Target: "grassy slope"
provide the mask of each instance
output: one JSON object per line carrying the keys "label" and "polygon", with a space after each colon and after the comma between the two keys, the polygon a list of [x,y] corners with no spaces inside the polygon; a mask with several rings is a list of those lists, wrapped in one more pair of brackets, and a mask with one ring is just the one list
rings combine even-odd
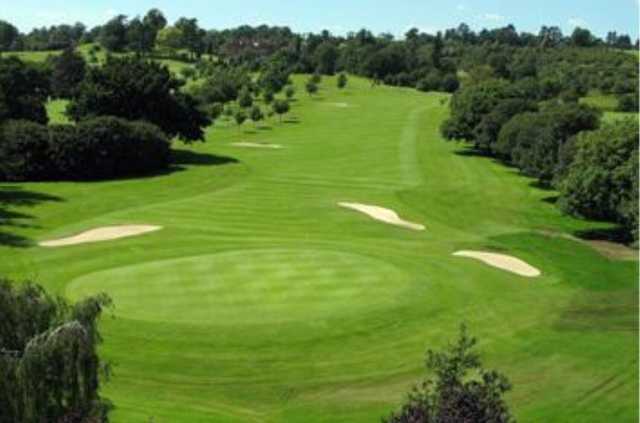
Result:
{"label": "grassy slope", "polygon": [[[243,131],[223,123],[208,131],[208,143],[179,150],[180,171],[149,178],[96,183],[24,184],[3,186],[53,196],[12,210],[32,216],[11,231],[33,239],[45,239],[101,225],[134,222],[165,225],[165,229],[150,235],[113,242],[57,249],[0,247],[0,272],[19,278],[35,277],[53,290],[74,297],[99,290],[110,292],[116,301],[115,317],[103,320],[104,356],[114,363],[114,376],[103,392],[116,403],[115,422],[145,422],[153,415],[156,422],[372,422],[396,406],[410,385],[421,376],[424,349],[443,345],[463,319],[480,338],[485,361],[508,374],[516,387],[509,398],[520,421],[596,422],[637,420],[638,379],[636,262],[609,261],[582,244],[538,232],[569,232],[595,226],[562,216],[547,200],[555,193],[540,190],[509,168],[468,154],[460,146],[441,141],[437,128],[446,113],[446,96],[385,87],[370,88],[367,82],[353,78],[347,91],[336,93],[333,80],[326,79],[319,100],[300,95],[291,113],[300,123],[269,123],[269,128]],[[460,248],[493,248],[520,256],[544,271],[541,279],[524,279],[450,254]],[[426,224],[426,232],[413,232],[379,223],[335,205],[339,201],[357,201],[391,207],[408,219]],[[281,150],[238,149],[229,144],[237,140],[274,142],[286,146]],[[238,159],[220,166],[211,154]],[[301,94],[303,79],[296,79]]]}

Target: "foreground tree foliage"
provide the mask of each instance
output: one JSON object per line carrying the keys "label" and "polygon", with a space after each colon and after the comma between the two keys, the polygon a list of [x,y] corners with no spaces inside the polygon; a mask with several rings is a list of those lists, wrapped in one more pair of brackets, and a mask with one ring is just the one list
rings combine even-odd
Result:
{"label": "foreground tree foliage", "polygon": [[0,127],[0,180],[11,181],[84,180],[108,179],[125,176],[144,174],[165,169],[170,163],[170,144],[163,132],[154,125],[144,122],[132,122],[113,117],[100,117],[83,121],[76,125],[57,125],[49,127],[28,121],[8,121]]}
{"label": "foreground tree foliage", "polygon": [[498,423],[513,423],[514,421],[503,398],[504,394],[512,388],[505,376],[495,371],[485,369],[481,363],[480,356],[473,349],[477,342],[475,338],[469,336],[465,326],[462,326],[458,340],[443,351],[427,351],[426,366],[432,376],[416,387],[409,393],[407,401],[399,410],[382,422],[389,423],[454,423],[467,422]]}
{"label": "foreground tree foliage", "polygon": [[109,374],[106,365],[98,358],[97,347],[102,340],[97,328],[98,320],[103,310],[111,304],[110,299],[104,295],[88,298],[71,306],[62,298],[49,296],[41,287],[31,283],[18,285],[0,279],[0,308],[2,315],[0,322],[0,421],[16,423],[57,422],[106,422],[110,404],[99,396],[100,381]]}
{"label": "foreground tree foliage", "polygon": [[34,65],[26,64],[17,58],[11,57],[7,58],[0,58],[0,121],[11,119],[26,119],[46,124],[48,120],[45,103],[50,92],[49,78],[47,72],[42,68]]}
{"label": "foreground tree foliage", "polygon": [[576,139],[574,158],[559,186],[561,194],[560,204],[563,209],[571,214],[594,219],[610,220],[622,224],[632,236],[634,240],[638,241],[638,139],[639,127],[637,118],[630,118],[623,121],[603,125],[599,130],[580,134]]}
{"label": "foreground tree foliage", "polygon": [[158,126],[170,137],[176,136],[186,142],[204,139],[204,127],[212,123],[205,113],[201,111],[195,98],[180,91],[181,83],[171,75],[167,67],[154,62],[132,57],[121,58],[109,57],[104,66],[90,69],[84,81],[78,88],[78,93],[69,105],[68,113],[76,122],[90,117],[106,115],[121,117],[130,120],[145,120]]}

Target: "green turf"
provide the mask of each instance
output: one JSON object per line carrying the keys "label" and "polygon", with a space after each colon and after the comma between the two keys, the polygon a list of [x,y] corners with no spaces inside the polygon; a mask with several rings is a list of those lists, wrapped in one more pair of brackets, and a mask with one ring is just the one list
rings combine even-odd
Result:
{"label": "green turf", "polygon": [[[485,364],[507,373],[515,386],[508,399],[520,422],[573,422],[636,421],[638,401],[638,317],[637,262],[608,260],[586,245],[556,235],[599,226],[563,216],[551,202],[557,193],[541,190],[511,169],[441,139],[437,129],[447,113],[446,95],[375,86],[354,77],[346,91],[337,92],[334,79],[325,78],[320,96],[312,99],[302,93],[305,77],[295,77],[299,95],[288,121],[281,124],[274,118],[261,129],[222,122],[207,132],[208,143],[186,147],[176,144],[178,166],[166,175],[96,183],[3,184],[4,189],[21,189],[21,205],[10,208],[26,217],[0,229],[34,240],[63,236],[97,226],[127,223],[161,224],[165,229],[148,235],[109,242],[53,249],[0,247],[0,272],[16,278],[35,278],[54,291],[72,298],[103,290],[115,297],[114,316],[103,319],[104,357],[113,363],[113,376],[102,392],[115,403],[114,422],[232,422],[374,422],[398,405],[412,383],[422,376],[425,349],[444,345],[463,320],[479,338]],[[542,270],[541,278],[528,279],[495,269],[476,261],[450,256],[458,249],[492,249],[516,255]],[[336,206],[339,201],[362,202],[392,208],[404,218],[427,226],[423,233],[390,226]],[[268,142],[284,145],[281,150],[245,149],[230,145],[235,141]]]}
{"label": "green turf", "polygon": [[54,124],[64,124],[72,122],[66,114],[66,109],[69,102],[68,100],[60,99],[58,100],[52,100],[47,103],[47,110],[49,118],[49,123]]}

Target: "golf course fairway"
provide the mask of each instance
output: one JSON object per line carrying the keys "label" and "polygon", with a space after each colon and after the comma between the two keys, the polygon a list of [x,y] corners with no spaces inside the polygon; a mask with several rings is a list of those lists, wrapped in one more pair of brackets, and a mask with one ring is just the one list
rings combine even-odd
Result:
{"label": "golf course fairway", "polygon": [[[448,95],[372,85],[367,80],[351,77],[345,90],[337,90],[334,78],[324,78],[318,96],[303,95],[304,76],[296,76],[297,99],[282,123],[274,116],[261,127],[248,123],[241,128],[223,118],[207,131],[207,142],[188,146],[175,143],[175,167],[165,174],[105,182],[0,184],[0,190],[18,192],[23,200],[10,206],[18,224],[0,229],[29,241],[24,247],[0,246],[0,274],[17,280],[36,280],[51,291],[75,300],[101,291],[110,294],[116,307],[102,318],[102,356],[111,363],[112,375],[102,393],[116,405],[111,420],[118,423],[243,422],[357,423],[376,422],[399,405],[411,386],[424,376],[424,353],[429,348],[440,348],[455,337],[463,321],[478,340],[485,366],[507,374],[514,387],[506,398],[519,422],[630,422],[638,420],[638,261],[606,257],[587,244],[562,236],[603,226],[563,216],[553,203],[555,192],[543,190],[511,168],[475,155],[461,144],[444,142],[438,128],[448,112]],[[122,225],[153,225],[163,229],[139,236],[52,248],[37,247],[38,242],[69,237],[92,229]],[[452,254],[463,250],[488,251],[515,257],[540,270],[540,277],[528,278]],[[337,205],[342,202],[384,207],[426,229],[415,231],[382,222]],[[282,146],[278,148],[237,148],[238,143]]]}

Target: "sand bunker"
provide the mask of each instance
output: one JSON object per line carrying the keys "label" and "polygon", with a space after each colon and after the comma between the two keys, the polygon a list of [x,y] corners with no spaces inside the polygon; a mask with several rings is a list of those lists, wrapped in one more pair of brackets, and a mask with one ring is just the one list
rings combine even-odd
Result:
{"label": "sand bunker", "polygon": [[74,236],[60,239],[40,242],[39,245],[43,247],[58,247],[105,241],[140,235],[162,229],[162,226],[142,225],[123,225],[121,226],[114,226],[97,228],[86,231]]}
{"label": "sand bunker", "polygon": [[374,219],[390,224],[403,227],[409,229],[419,231],[426,230],[423,225],[407,221],[402,219],[392,210],[377,206],[355,203],[341,202],[337,204],[342,207],[354,210],[365,214]]}
{"label": "sand bunker", "polygon": [[456,256],[472,258],[481,261],[490,266],[491,266],[526,277],[535,277],[540,276],[541,272],[527,263],[517,258],[503,254],[475,251],[459,251],[452,254]]}
{"label": "sand bunker", "polygon": [[239,142],[237,143],[233,143],[232,145],[236,147],[253,148],[258,148],[277,149],[281,149],[282,147],[281,145],[277,144],[259,143],[243,142]]}

